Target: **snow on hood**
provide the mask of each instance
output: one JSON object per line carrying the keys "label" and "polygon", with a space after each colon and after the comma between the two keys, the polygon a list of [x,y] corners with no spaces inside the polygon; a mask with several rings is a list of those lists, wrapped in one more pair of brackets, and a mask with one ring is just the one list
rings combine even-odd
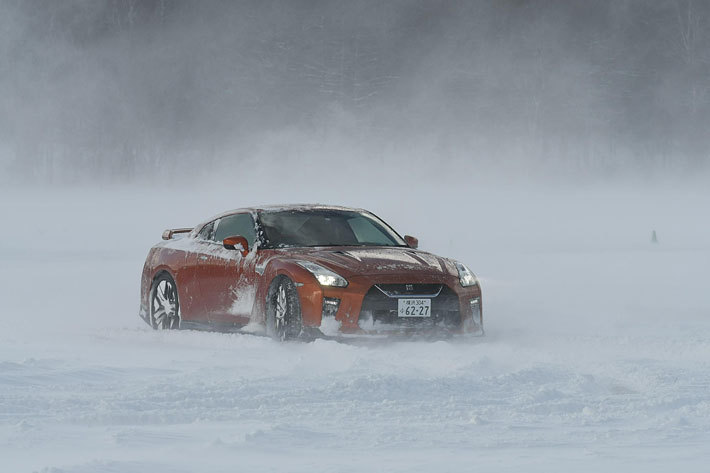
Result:
{"label": "snow on hood", "polygon": [[443,258],[431,254],[409,248],[366,248],[340,247],[338,248],[313,248],[303,253],[308,259],[328,267],[345,276],[345,273],[368,274],[378,273],[383,274],[389,274],[403,272],[424,272],[429,274],[444,275],[455,274],[455,268]]}

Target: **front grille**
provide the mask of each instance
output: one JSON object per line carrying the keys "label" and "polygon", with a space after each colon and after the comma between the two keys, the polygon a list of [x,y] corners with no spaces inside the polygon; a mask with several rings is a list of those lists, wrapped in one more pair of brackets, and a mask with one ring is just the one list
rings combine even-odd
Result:
{"label": "front grille", "polygon": [[443,289],[443,285],[439,284],[378,284],[378,285],[373,286],[389,297],[420,297],[433,298],[438,296]]}
{"label": "front grille", "polygon": [[[425,327],[442,326],[456,327],[461,325],[461,316],[458,295],[447,286],[439,284],[379,284],[371,287],[364,297],[360,314],[360,326],[364,328],[371,327],[375,328],[380,324],[399,326]],[[399,298],[431,298],[431,317],[398,317],[397,312]]]}

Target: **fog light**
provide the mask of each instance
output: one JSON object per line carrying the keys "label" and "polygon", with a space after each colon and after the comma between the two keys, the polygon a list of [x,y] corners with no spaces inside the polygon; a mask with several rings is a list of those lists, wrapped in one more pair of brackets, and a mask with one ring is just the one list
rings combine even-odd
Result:
{"label": "fog light", "polygon": [[481,306],[479,298],[475,298],[470,301],[471,310],[472,314],[472,320],[475,325],[480,327],[482,323],[481,322]]}
{"label": "fog light", "polygon": [[335,317],[339,307],[340,299],[336,298],[327,298],[327,297],[323,299],[322,314],[323,317]]}

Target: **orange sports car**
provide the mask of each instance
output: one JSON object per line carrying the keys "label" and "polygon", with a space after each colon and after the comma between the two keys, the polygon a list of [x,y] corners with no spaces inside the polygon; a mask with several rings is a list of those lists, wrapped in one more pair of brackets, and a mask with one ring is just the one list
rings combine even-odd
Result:
{"label": "orange sports car", "polygon": [[279,340],[356,335],[419,334],[483,334],[481,289],[476,277],[465,264],[418,250],[418,239],[406,235],[402,237],[376,215],[361,209],[315,205],[244,208],[226,212],[192,228],[165,230],[162,241],[150,249],[142,272],[140,316],[155,329],[174,329],[183,328],[233,331],[263,332]]}

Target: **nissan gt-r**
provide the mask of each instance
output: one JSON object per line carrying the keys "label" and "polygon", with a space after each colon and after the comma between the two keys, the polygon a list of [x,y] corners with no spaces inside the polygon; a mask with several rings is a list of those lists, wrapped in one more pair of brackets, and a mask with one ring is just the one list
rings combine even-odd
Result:
{"label": "nissan gt-r", "polygon": [[316,205],[293,205],[246,208],[226,212],[194,227],[165,230],[162,241],[150,249],[142,272],[140,315],[154,329],[198,329],[261,332],[280,340],[317,337],[380,336],[395,334],[483,334],[481,287],[478,279],[465,264],[417,249],[418,239],[407,235],[403,237],[373,213],[361,209]]}

